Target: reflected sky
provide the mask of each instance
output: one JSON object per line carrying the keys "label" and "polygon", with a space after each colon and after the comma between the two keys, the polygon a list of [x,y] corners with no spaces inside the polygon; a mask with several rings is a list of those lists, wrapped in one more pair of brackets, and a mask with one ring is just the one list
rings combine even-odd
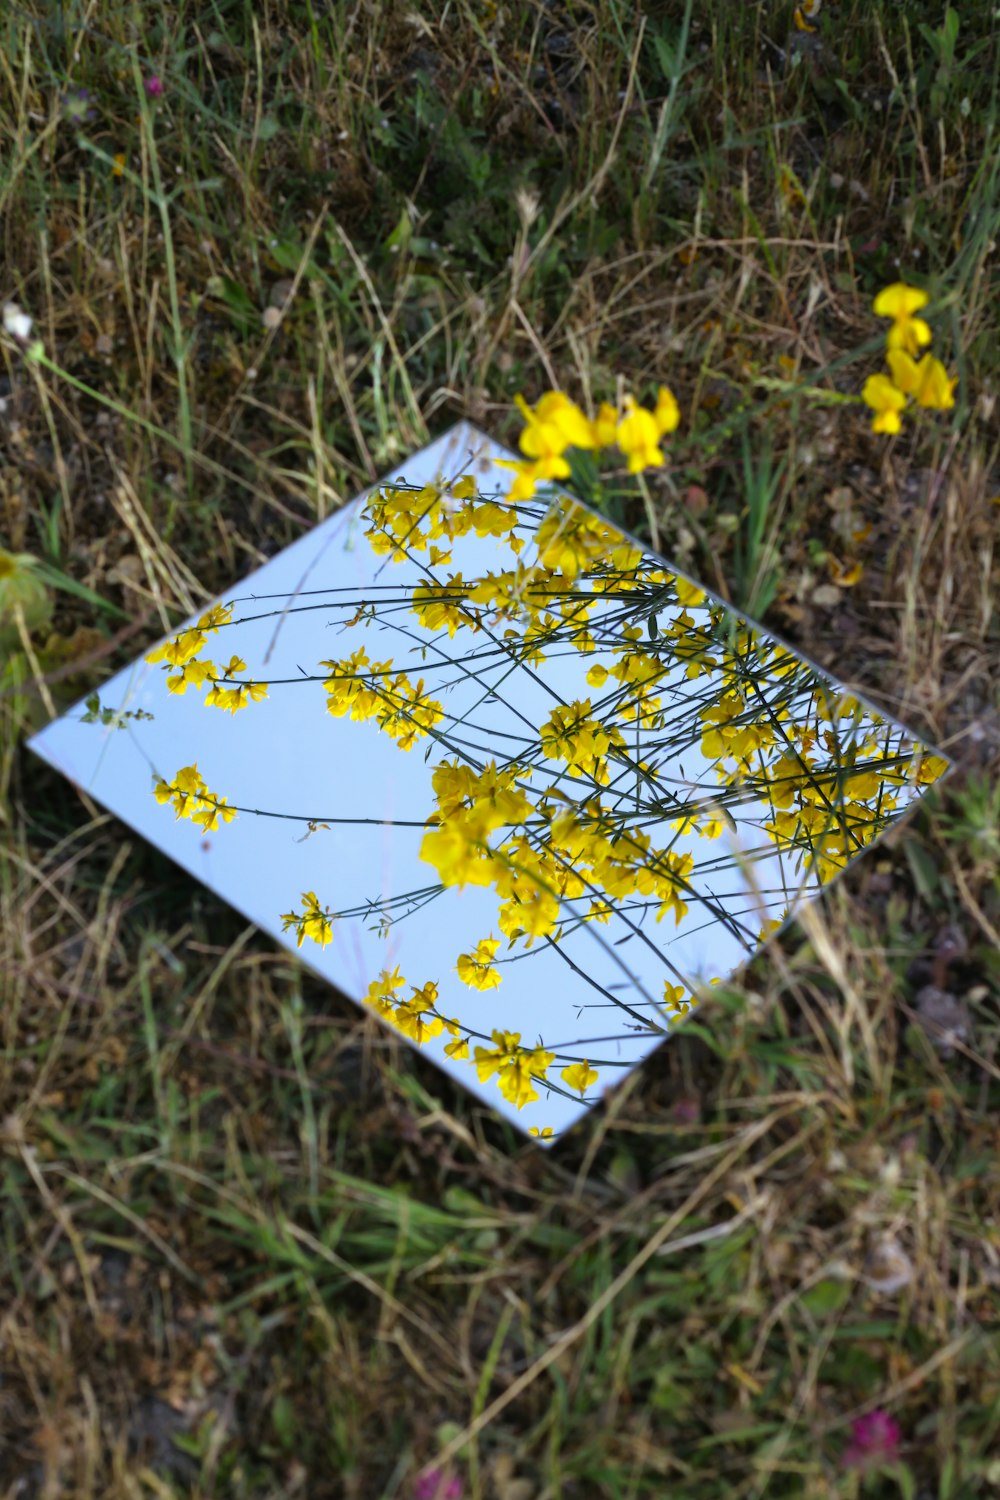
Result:
{"label": "reflected sky", "polygon": [[100,689],[100,714],[80,703],[32,739],[31,748],[355,1001],[367,1006],[518,1127],[553,1140],[692,1012],[710,985],[731,975],[797,907],[875,839],[949,764],[591,511],[564,497],[509,505],[508,453],[462,423],[373,490],[316,527]]}

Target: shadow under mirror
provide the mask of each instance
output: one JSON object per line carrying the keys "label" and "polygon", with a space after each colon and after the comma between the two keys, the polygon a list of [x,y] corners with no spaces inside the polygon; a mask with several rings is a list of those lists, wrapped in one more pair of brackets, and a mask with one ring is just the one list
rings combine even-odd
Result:
{"label": "shadow under mirror", "polygon": [[550,1143],[651,1052],[715,984],[733,974],[786,919],[884,831],[949,763],[586,507],[560,494],[512,505],[506,451],[462,423],[383,483],[318,526],[34,738],[31,748],[346,994],[372,1010],[520,1128]]}

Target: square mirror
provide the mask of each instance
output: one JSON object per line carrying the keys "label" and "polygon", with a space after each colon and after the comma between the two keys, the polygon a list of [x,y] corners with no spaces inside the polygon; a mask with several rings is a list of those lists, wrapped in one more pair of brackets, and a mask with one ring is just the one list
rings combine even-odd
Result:
{"label": "square mirror", "polygon": [[777,928],[867,847],[947,768],[947,760],[590,509],[557,491],[511,504],[510,454],[464,422],[275,557],[29,741],[34,751],[352,1000],[369,1009],[517,1127],[550,1144],[661,1043],[714,985],[739,970]]}

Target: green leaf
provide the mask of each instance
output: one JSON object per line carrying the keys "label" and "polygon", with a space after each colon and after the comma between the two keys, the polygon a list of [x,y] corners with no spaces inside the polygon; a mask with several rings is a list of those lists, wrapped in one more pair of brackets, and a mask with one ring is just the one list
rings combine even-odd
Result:
{"label": "green leaf", "polygon": [[258,309],[246,290],[230,277],[217,275],[209,278],[206,288],[208,294],[221,300],[238,322],[244,328],[257,318]]}
{"label": "green leaf", "polygon": [[838,1311],[846,1304],[851,1295],[851,1286],[848,1281],[842,1280],[826,1279],[818,1283],[807,1291],[800,1299],[801,1305],[814,1317],[821,1318]]}
{"label": "green leaf", "polygon": [[906,855],[914,882],[921,897],[928,900],[934,896],[938,888],[939,878],[936,866],[930,854],[916,840],[910,840],[905,845]]}
{"label": "green leaf", "polygon": [[51,616],[52,606],[45,583],[39,573],[36,559],[29,554],[12,554],[0,547],[0,625],[15,623],[18,612],[22,615],[25,628],[31,631],[46,623]]}
{"label": "green leaf", "polygon": [[297,1426],[293,1404],[285,1394],[280,1393],[271,1405],[271,1420],[278,1440],[283,1449],[289,1450],[295,1445]]}
{"label": "green leaf", "polygon": [[103,597],[87,586],[67,575],[59,569],[39,559],[35,566],[36,574],[50,587],[69,594],[95,606],[109,615],[121,620],[127,620],[131,618],[127,611]]}

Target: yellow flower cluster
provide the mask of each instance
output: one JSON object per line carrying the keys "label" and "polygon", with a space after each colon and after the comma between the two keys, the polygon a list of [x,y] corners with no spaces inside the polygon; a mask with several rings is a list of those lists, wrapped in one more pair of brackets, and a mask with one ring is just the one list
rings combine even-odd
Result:
{"label": "yellow flower cluster", "polygon": [[174,807],[176,818],[188,818],[207,832],[217,829],[220,817],[227,824],[237,815],[235,809],[230,806],[225,798],[219,798],[210,793],[195,764],[179,769],[171,783],[160,777],[155,778],[153,791],[156,799],[161,805],[170,802]]}
{"label": "yellow flower cluster", "polygon": [[395,1026],[406,1036],[419,1045],[446,1032],[456,1039],[445,1047],[446,1054],[454,1058],[468,1057],[468,1040],[461,1036],[459,1021],[440,1016],[437,1011],[438,986],[429,980],[422,987],[411,986],[411,996],[405,1000],[398,1000],[397,993],[406,983],[397,966],[394,970],[383,969],[378,979],[371,982],[363,999],[364,1003],[372,1007],[381,1018]]}
{"label": "yellow flower cluster", "polygon": [[533,1085],[537,1081],[544,1081],[547,1071],[555,1061],[555,1055],[539,1047],[529,1049],[520,1047],[520,1032],[493,1030],[490,1035],[494,1045],[491,1049],[478,1046],[473,1050],[479,1081],[486,1082],[496,1074],[499,1090],[506,1099],[520,1109],[527,1103],[535,1101],[540,1097]]}
{"label": "yellow flower cluster", "polygon": [[[363,1002],[418,1046],[447,1032],[453,1040],[444,1047],[448,1058],[464,1059],[469,1057],[469,1037],[463,1037],[461,1023],[438,1014],[438,986],[431,980],[421,986],[412,986],[408,1001],[400,1001],[396,994],[407,983],[398,969],[385,969],[369,985]],[[481,1084],[495,1077],[502,1095],[520,1110],[539,1098],[534,1083],[543,1082],[556,1056],[540,1047],[520,1047],[520,1032],[491,1031],[493,1046],[475,1048],[475,1065]],[[598,1071],[585,1061],[566,1066],[560,1076],[581,1098],[598,1079]],[[481,968],[489,969],[498,944],[495,939],[484,939],[477,946]],[[553,1136],[550,1126],[540,1134]],[[477,990],[490,987],[477,984]]]}
{"label": "yellow flower cluster", "polygon": [[316,892],[302,892],[303,911],[299,913],[294,910],[281,916],[284,932],[294,927],[297,933],[297,947],[301,947],[306,936],[323,948],[332,938],[332,915],[321,908]]}
{"label": "yellow flower cluster", "polygon": [[525,774],[516,764],[499,772],[494,762],[489,762],[479,774],[470,766],[456,760],[442,762],[431,776],[438,810],[427,819],[431,829],[421,843],[420,857],[435,866],[443,885],[491,886],[503,869],[488,843],[489,835],[501,827],[520,825],[532,811],[529,798],[516,784]]}
{"label": "yellow flower cluster", "polygon": [[253,682],[235,683],[231,680],[238,673],[246,671],[246,662],[234,655],[226,667],[218,667],[210,661],[197,659],[210,633],[218,633],[220,626],[231,624],[233,605],[215,605],[201,616],[196,626],[189,627],[145,656],[145,660],[151,664],[164,663],[179,670],[165,679],[168,691],[182,697],[190,685],[200,690],[208,683],[213,684],[203,700],[206,706],[218,707],[234,713],[251,701],[258,702],[268,698],[267,685]]}
{"label": "yellow flower cluster", "polygon": [[697,1006],[697,1000],[680,984],[672,984],[668,979],[664,985],[664,996],[663,1009],[671,1020],[682,1018],[690,1013]]}
{"label": "yellow flower cluster", "polygon": [[522,539],[509,535],[517,525],[517,515],[510,507],[478,499],[474,477],[468,474],[449,486],[428,485],[416,491],[386,486],[369,501],[367,509],[372,523],[366,534],[376,555],[389,555],[394,562],[401,562],[411,555],[426,552],[432,566],[449,563],[454,540],[471,532],[482,538],[507,536],[513,552],[518,553],[525,544]]}
{"label": "yellow flower cluster", "polygon": [[404,750],[410,750],[418,739],[425,737],[443,717],[444,711],[440,702],[424,695],[424,682],[421,678],[414,687],[405,672],[391,673],[392,661],[372,662],[363,647],[342,661],[325,660],[319,663],[333,674],[323,682],[328,696],[327,711],[335,717],[349,716],[356,721],[372,720]]}
{"label": "yellow flower cluster", "polygon": [[618,729],[593,716],[590,699],[585,699],[554,709],[540,731],[540,748],[547,758],[565,760],[570,774],[607,786],[610,779],[607,763],[608,751],[614,748],[625,750],[625,740]]}
{"label": "yellow flower cluster", "polygon": [[500,941],[491,937],[479,941],[472,953],[459,954],[456,969],[460,979],[468,987],[481,991],[497,988],[503,980],[497,969],[494,960]]}
{"label": "yellow flower cluster", "polygon": [[163,661],[173,666],[181,666],[196,657],[206,642],[208,633],[218,633],[219,627],[231,623],[232,605],[215,605],[201,616],[196,626],[189,627],[145,656],[145,660],[152,665]]}
{"label": "yellow flower cluster", "polygon": [[910,399],[923,408],[946,410],[954,406],[953,392],[958,379],[949,377],[943,364],[929,353],[919,356],[920,348],[932,341],[930,326],[916,314],[930,301],[927,292],[900,282],[885,288],[875,299],[873,309],[876,315],[893,319],[886,340],[886,360],[891,374],[878,373],[868,377],[862,391],[862,399],[873,411],[872,432],[894,434],[902,430],[901,414]]}
{"label": "yellow flower cluster", "polygon": [[568,478],[572,470],[565,456],[572,448],[591,451],[616,446],[626,459],[629,473],[663,465],[664,459],[659,444],[663,437],[677,428],[680,416],[676,400],[668,388],[661,385],[653,411],[638,406],[632,397],[626,396],[621,414],[609,402],[602,403],[595,418],[589,420],[580,407],[561,392],[551,391],[544,394],[532,409],[520,394],[514,399],[527,424],[520,435],[519,446],[526,459],[518,461],[497,461],[517,474],[510,492],[511,502],[529,499],[535,492],[539,481]]}

